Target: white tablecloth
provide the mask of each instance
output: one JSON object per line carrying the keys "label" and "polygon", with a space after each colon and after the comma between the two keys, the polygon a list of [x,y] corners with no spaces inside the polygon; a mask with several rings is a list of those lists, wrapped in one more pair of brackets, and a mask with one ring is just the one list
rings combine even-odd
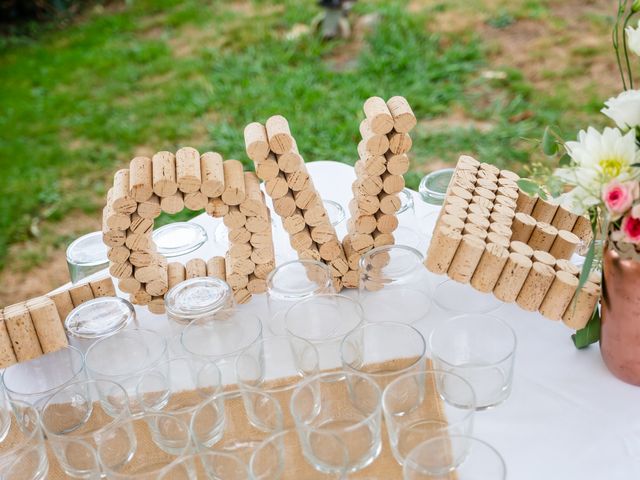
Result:
{"label": "white tablecloth", "polygon": [[[569,337],[572,332],[561,323],[549,321],[538,314],[526,312],[513,305],[504,305],[494,313],[508,322],[517,334],[518,342],[513,390],[509,400],[492,410],[477,412],[473,434],[495,446],[504,457],[511,480],[591,479],[628,480],[640,478],[640,388],[627,385],[613,377],[604,366],[597,345],[581,351],[575,349]],[[351,184],[356,175],[350,166],[334,162],[314,162],[307,165],[316,186],[323,198],[337,201],[346,209],[351,196]],[[274,222],[274,238],[278,262],[296,258],[289,245],[279,219]],[[150,314],[146,308],[137,308],[140,327],[170,332],[166,317]],[[426,337],[436,325],[451,316],[434,306],[428,320],[415,325]],[[401,218],[401,225],[407,226],[438,208],[424,203],[414,191],[415,218]],[[224,255],[225,247],[209,241],[204,247],[180,260],[185,261],[193,257],[209,258],[214,255]],[[192,220],[205,227],[211,240],[220,221],[203,214]],[[266,303],[264,295],[254,296],[250,304],[241,307],[265,317]],[[346,221],[337,228],[340,238],[346,233]]]}

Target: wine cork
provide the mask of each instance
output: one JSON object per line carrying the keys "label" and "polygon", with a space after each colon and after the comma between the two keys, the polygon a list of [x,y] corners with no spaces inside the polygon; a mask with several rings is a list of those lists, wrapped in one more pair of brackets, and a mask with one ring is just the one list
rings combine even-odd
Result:
{"label": "wine cork", "polygon": [[499,196],[508,198],[513,202],[509,202],[509,205],[515,209],[517,205],[518,194],[518,190],[516,188],[506,187],[499,187],[496,192],[496,196]]}
{"label": "wine cork", "polygon": [[602,272],[598,271],[591,271],[588,277],[588,281],[595,284],[600,285],[602,280]]}
{"label": "wine cork", "polygon": [[491,223],[489,227],[489,231],[505,237],[510,238],[512,234],[511,228],[501,223]]}
{"label": "wine cork", "polygon": [[245,194],[245,199],[240,203],[239,208],[240,212],[247,216],[267,216],[267,210],[263,198],[258,177],[252,172],[244,172]]}
{"label": "wine cork", "polygon": [[452,279],[461,283],[469,283],[476,267],[485,249],[485,242],[481,239],[472,235],[467,234],[462,236],[462,239],[447,271],[447,275]]}
{"label": "wine cork", "polygon": [[572,230],[572,232],[579,238],[581,242],[588,246],[593,236],[591,224],[588,218],[584,216],[579,216],[576,220],[576,222]]}
{"label": "wine cork", "polygon": [[468,212],[472,214],[475,214],[487,219],[491,216],[490,210],[478,204],[471,204],[468,208]]}
{"label": "wine cork", "polygon": [[[305,210],[315,205],[320,199],[319,195],[312,185],[308,185],[305,189],[298,191],[288,193],[288,195],[283,198],[291,197],[292,196],[295,202],[295,207]],[[274,207],[276,203],[274,200]],[[286,214],[282,216],[287,216]]]}
{"label": "wine cork", "polygon": [[322,259],[328,261],[332,261],[339,257],[341,253],[343,253],[341,245],[337,239],[335,238],[331,240],[320,245],[318,249]]}
{"label": "wine cork", "polygon": [[142,202],[148,199],[153,193],[153,181],[152,162],[150,158],[140,156],[132,159],[129,168],[129,194],[131,198],[137,202]]}
{"label": "wine cork", "polygon": [[499,186],[502,186],[511,188],[516,190],[516,193],[518,193],[519,188],[517,183],[518,182],[511,179],[500,177],[499,177],[497,182]]}
{"label": "wine cork", "polygon": [[530,196],[520,189],[518,192],[518,197],[516,201],[516,211],[524,213],[528,215],[532,213],[534,207],[537,202],[538,197],[534,197]]}
{"label": "wine cork", "polygon": [[249,302],[251,300],[252,296],[251,291],[250,293],[248,289],[244,288],[242,289],[235,290],[234,289],[233,294],[234,299],[237,304],[245,304]]}
{"label": "wine cork", "polygon": [[540,262],[534,262],[530,271],[516,299],[516,303],[525,310],[530,311],[537,311],[543,300],[555,277],[555,270],[550,266]]}
{"label": "wine cork", "polygon": [[[489,171],[485,170],[478,170],[476,175],[478,180],[481,180],[495,184],[497,186],[498,179],[497,175]],[[489,188],[493,191],[496,191],[491,188]],[[485,185],[480,185],[483,186]]]}
{"label": "wine cork", "polygon": [[385,101],[382,98],[373,96],[369,98],[365,101],[363,109],[366,117],[369,122],[372,131],[377,134],[386,134],[394,128],[394,120]]}
{"label": "wine cork", "polygon": [[158,315],[164,314],[166,311],[164,299],[162,296],[152,297],[152,298],[147,305],[148,310],[152,313]]}
{"label": "wine cork", "polygon": [[69,293],[74,307],[77,307],[81,304],[85,302],[94,298],[93,292],[89,284],[82,284],[73,286],[69,289]]}
{"label": "wine cork", "polygon": [[18,362],[17,360],[5,322],[4,316],[1,309],[0,312],[0,369],[6,368]]}
{"label": "wine cork", "polygon": [[90,287],[94,298],[105,297],[115,297],[116,293],[112,278],[108,276],[103,278],[89,282]]}
{"label": "wine cork", "polygon": [[481,162],[479,168],[480,170],[484,170],[494,174],[496,176],[500,174],[500,169],[494,165],[485,162]]}
{"label": "wine cork", "polygon": [[509,237],[503,236],[498,234],[494,232],[489,232],[486,237],[485,241],[488,243],[493,243],[497,245],[501,246],[506,249],[509,249],[510,245],[510,241]]}
{"label": "wine cork", "polygon": [[534,252],[532,248],[524,242],[518,241],[510,241],[510,251],[520,254],[528,258],[532,257]]}
{"label": "wine cork", "polygon": [[378,195],[382,191],[383,187],[383,182],[381,176],[367,176],[357,178],[352,185],[352,192],[356,195]]}
{"label": "wine cork", "polygon": [[289,190],[289,186],[286,179],[285,175],[283,173],[279,173],[276,177],[272,179],[265,182],[265,189],[268,195],[274,200],[285,196]]}
{"label": "wine cork", "polygon": [[277,160],[278,164],[280,170],[286,173],[292,173],[299,170],[304,167],[304,161],[302,157],[297,150],[297,146],[294,139],[292,150],[283,154],[277,156]]}
{"label": "wine cork", "polygon": [[379,201],[379,210],[383,213],[391,215],[398,212],[402,205],[400,198],[397,194],[388,194],[384,193],[378,197]]}
{"label": "wine cork", "polygon": [[560,230],[557,235],[549,251],[556,259],[570,259],[581,241],[576,235],[569,231],[565,230]]}
{"label": "wine cork", "polygon": [[257,122],[247,124],[244,130],[244,137],[246,152],[248,157],[255,162],[258,162],[265,159],[270,152],[270,148],[266,130],[264,126]]}
{"label": "wine cork", "polygon": [[371,234],[376,230],[377,226],[377,221],[376,216],[372,215],[362,215],[357,217],[350,220],[350,224],[354,227],[350,230],[352,234],[353,233]]}
{"label": "wine cork", "polygon": [[186,279],[186,273],[185,266],[178,262],[172,262],[167,264],[167,273],[168,285],[169,289],[170,289],[182,282]]}
{"label": "wine cork", "polygon": [[393,118],[394,125],[394,129],[398,132],[406,133],[413,129],[417,123],[417,120],[409,104],[405,98],[401,96],[395,96],[386,101],[387,106]]}
{"label": "wine cork", "polygon": [[457,167],[460,167],[466,165],[473,167],[477,170],[481,164],[477,160],[470,156],[466,155],[461,155],[458,160],[457,165]]}
{"label": "wine cork", "polygon": [[395,154],[388,152],[386,155],[386,164],[387,170],[390,174],[397,175],[403,175],[408,172],[410,165],[409,157],[405,154]]}
{"label": "wine cork", "polygon": [[313,244],[311,247],[305,250],[298,252],[298,258],[301,259],[318,261],[318,262],[322,261],[317,245]]}
{"label": "wine cork", "polygon": [[227,214],[223,218],[223,222],[226,227],[230,229],[234,229],[242,227],[246,225],[247,217],[241,212],[237,206],[230,206]]}
{"label": "wine cork", "polygon": [[271,231],[271,224],[270,217],[267,216],[266,218],[262,217],[248,217],[246,220],[246,226],[247,230],[253,234],[256,233],[266,233]]}
{"label": "wine cork", "polygon": [[450,215],[460,219],[464,221],[467,219],[468,214],[467,210],[464,209],[455,205],[445,205],[441,211],[441,215]]}
{"label": "wine cork", "polygon": [[269,154],[266,159],[255,163],[255,170],[257,175],[261,180],[265,181],[272,180],[279,175],[280,171],[275,155]]}
{"label": "wine cork", "polygon": [[359,130],[361,134],[365,151],[371,155],[384,155],[389,149],[389,140],[387,136],[383,134],[381,135],[373,132],[370,127],[369,121],[365,118],[360,124]]}
{"label": "wine cork", "polygon": [[177,192],[172,195],[163,197],[160,200],[160,206],[161,210],[169,214],[175,214],[180,212],[185,208],[184,198],[182,192]]}
{"label": "wine cork", "polygon": [[269,233],[255,233],[250,235],[249,241],[252,246],[259,249],[264,248],[273,248],[273,239],[270,231]]}
{"label": "wine cork", "polygon": [[556,212],[551,222],[551,224],[559,230],[566,230],[571,231],[575,225],[578,218],[578,215],[562,207],[559,207]]}
{"label": "wine cork", "polygon": [[154,223],[153,219],[140,217],[137,213],[133,213],[131,217],[131,223],[129,229],[131,232],[139,234],[150,234],[153,230]]}
{"label": "wine cork", "polygon": [[600,297],[601,287],[590,282],[586,282],[581,289],[577,290],[574,296],[564,312],[562,319],[565,324],[572,329],[579,330],[585,327],[593,314]]}
{"label": "wine cork", "polygon": [[481,206],[490,210],[493,209],[494,205],[492,201],[490,199],[482,197],[478,195],[473,195],[471,199],[469,200],[470,204],[477,204]]}
{"label": "wine cork", "polygon": [[542,222],[538,222],[535,227],[527,243],[535,250],[549,251],[553,244],[557,236],[558,232],[556,228],[547,223]]}
{"label": "wine cork", "polygon": [[[290,216],[295,212],[297,208],[304,208],[309,204],[305,203],[301,205],[297,205],[294,195],[288,191],[285,196],[279,198],[272,201],[274,210],[280,217],[286,217]],[[310,190],[305,190],[301,192],[313,192]],[[304,193],[306,199],[308,194]],[[301,193],[300,191],[295,193]]]}
{"label": "wine cork", "polygon": [[136,305],[148,305],[151,301],[153,297],[144,289],[141,289],[130,295],[130,302]]}
{"label": "wine cork", "polygon": [[154,193],[160,197],[166,197],[175,194],[178,188],[176,177],[176,161],[173,153],[165,151],[161,151],[156,153],[152,158],[153,188]]}
{"label": "wine cork", "polygon": [[229,230],[227,234],[228,241],[233,244],[238,244],[247,243],[251,241],[252,236],[251,232],[248,231],[244,225],[243,227],[239,227],[234,229]]}
{"label": "wine cork", "polygon": [[51,293],[47,295],[54,303],[58,312],[58,315],[63,323],[69,313],[73,310],[74,306],[70,295],[68,290],[62,290],[55,293]]}
{"label": "wine cork", "polygon": [[539,250],[535,250],[531,258],[535,262],[543,263],[552,267],[555,267],[556,259],[550,253],[543,251]]}
{"label": "wine cork", "polygon": [[302,231],[290,236],[289,240],[292,248],[297,252],[303,251],[308,249],[312,246],[313,242],[308,228],[302,229]]}
{"label": "wine cork", "polygon": [[186,275],[186,279],[198,278],[207,276],[207,269],[206,264],[204,260],[200,258],[193,258],[186,263],[185,267]]}
{"label": "wine cork", "polygon": [[[225,266],[227,274],[232,273],[237,273],[241,275],[247,276],[254,272],[255,267],[255,263],[249,259],[241,258],[235,258],[227,254],[225,258],[226,262]],[[187,272],[187,278],[189,278],[189,272]],[[206,264],[205,266],[205,274],[206,272]]]}
{"label": "wine cork", "polygon": [[287,182],[288,188],[294,191],[298,191],[305,190],[310,188],[310,179],[309,175],[304,166],[298,170],[291,173],[285,173],[285,177]]}
{"label": "wine cork", "polygon": [[260,264],[269,263],[273,261],[275,256],[274,250],[272,245],[267,247],[261,248],[254,248],[251,253],[250,260],[256,265]]}
{"label": "wine cork", "polygon": [[239,205],[245,198],[244,172],[242,163],[237,160],[227,160],[223,162],[224,181],[225,187],[224,191],[221,196],[222,200],[228,205]]}
{"label": "wine cork", "polygon": [[201,176],[201,169],[200,154],[196,149],[189,147],[183,147],[177,151],[175,155],[176,165],[176,177],[179,190],[185,193],[192,193],[200,190],[202,181]]}
{"label": "wine cork", "polygon": [[513,217],[508,216],[503,214],[499,212],[491,212],[489,218],[492,223],[498,224],[502,225],[506,227],[510,230],[510,228],[513,222]]}
{"label": "wine cork", "polygon": [[469,223],[476,225],[484,230],[488,229],[490,225],[490,223],[488,219],[480,215],[471,213],[467,217],[466,222]]}
{"label": "wine cork", "polygon": [[121,263],[129,259],[130,254],[130,250],[125,246],[115,246],[117,247],[112,247],[108,249],[107,253],[107,257],[109,261],[117,263]]}
{"label": "wine cork", "polygon": [[[374,240],[372,235],[366,234],[356,234],[358,233],[348,235],[348,240],[353,251],[359,254],[362,254],[373,248],[374,244]],[[344,239],[347,241],[347,238]]]}
{"label": "wine cork", "polygon": [[228,252],[232,258],[250,258],[252,253],[253,249],[252,245],[248,243],[233,243],[228,247]]}
{"label": "wine cork", "polygon": [[539,222],[550,223],[555,215],[558,208],[558,204],[550,201],[547,201],[541,198],[537,198],[531,213],[530,215],[535,218]]}
{"label": "wine cork", "polygon": [[557,259],[555,265],[555,269],[558,271],[562,270],[567,272],[577,277],[581,274],[581,269],[570,261],[566,259]]}
{"label": "wine cork", "polygon": [[494,201],[494,205],[500,205],[505,206],[511,209],[516,210],[516,205],[517,207],[516,201],[504,195],[498,194],[495,199]]}
{"label": "wine cork", "polygon": [[383,246],[393,245],[396,242],[392,233],[386,233],[375,231],[372,236],[374,243],[375,248]]}
{"label": "wine cork", "polygon": [[387,161],[385,157],[386,156],[376,155],[362,157],[362,153],[369,155],[367,151],[362,151],[359,144],[359,152],[361,155],[361,159],[356,162],[355,168],[357,175],[362,175],[379,176],[386,171],[386,165]]}
{"label": "wine cork", "polygon": [[460,187],[454,186],[450,188],[450,195],[457,197],[459,197],[465,200],[469,203],[471,202],[474,196],[473,196],[471,192],[470,192]]}
{"label": "wine cork", "polygon": [[147,283],[152,281],[158,278],[162,278],[164,274],[168,267],[166,259],[162,255],[156,254],[154,261],[151,265],[145,267],[135,268],[134,273],[135,278],[142,283]]}
{"label": "wine cork", "polygon": [[385,193],[390,194],[394,194],[399,192],[404,189],[405,185],[404,177],[400,175],[395,175],[388,173],[386,173],[381,176],[383,184],[382,187]]}
{"label": "wine cork", "polygon": [[353,289],[358,288],[359,284],[359,277],[360,279],[359,271],[355,270],[350,270],[344,274],[342,278],[343,288],[349,288]]}
{"label": "wine cork", "polygon": [[445,214],[440,219],[438,223],[439,226],[445,226],[449,227],[458,232],[462,232],[465,224],[463,220],[454,216]]}
{"label": "wine cork", "polygon": [[350,269],[357,271],[359,268],[359,262],[361,255],[354,249],[352,245],[351,236],[347,235],[343,240],[343,249]]}
{"label": "wine cork", "polygon": [[107,246],[112,247],[120,246],[124,245],[126,238],[126,232],[122,230],[103,230],[103,241]]}
{"label": "wine cork", "polygon": [[257,264],[254,271],[256,278],[266,279],[270,272],[275,269],[275,261],[271,261],[264,264]]}
{"label": "wine cork", "polygon": [[143,250],[147,251],[153,249],[153,242],[151,236],[146,234],[142,234],[128,233],[125,241],[125,245],[131,250]]}
{"label": "wine cork", "polygon": [[[466,200],[462,198],[451,195],[446,197],[443,206],[452,205],[457,206],[464,209],[466,211],[470,205],[469,204],[470,200]],[[480,205],[483,206],[485,205]]]}
{"label": "wine cork", "polygon": [[471,193],[473,193],[476,185],[475,180],[471,180],[460,176],[453,176],[448,188],[450,188],[454,186],[459,187]]}
{"label": "wine cork", "polygon": [[470,283],[475,289],[481,292],[486,293],[493,291],[495,285],[509,256],[508,250],[504,247],[498,244],[488,243],[486,246],[472,276]]}
{"label": "wine cork", "polygon": [[548,319],[559,321],[570,304],[579,283],[579,281],[575,276],[568,272],[560,270],[555,273],[555,277],[546,295],[539,308],[540,313]]}
{"label": "wine cork", "polygon": [[219,197],[215,198],[210,198],[205,209],[207,213],[211,216],[215,218],[222,218],[229,213],[229,206]]}
{"label": "wine cork", "polygon": [[516,211],[513,209],[505,205],[499,204],[495,204],[491,210],[492,213],[498,213],[512,219],[515,217]]}
{"label": "wine cork", "polygon": [[270,150],[277,154],[282,154],[291,150],[293,144],[293,140],[288,122],[282,115],[276,115],[267,119],[265,127],[269,143]]}
{"label": "wine cork", "polygon": [[131,294],[141,289],[141,284],[138,280],[133,277],[128,277],[119,279],[118,284],[118,288],[123,292]]}
{"label": "wine cork", "polygon": [[335,230],[331,224],[326,223],[310,228],[310,233],[313,241],[319,244],[323,244],[333,240],[336,238],[336,234]]}
{"label": "wine cork", "polygon": [[462,239],[460,231],[447,226],[438,226],[435,230],[426,256],[425,265],[428,270],[437,274],[442,274],[446,273]]}
{"label": "wine cork", "polygon": [[64,320],[61,320],[54,302],[47,297],[37,297],[26,302],[26,306],[28,310],[40,344],[43,353],[50,353],[61,349],[68,345],[67,339],[63,325]]}
{"label": "wine cork", "polygon": [[485,178],[478,178],[476,182],[476,186],[479,187],[483,188],[492,192],[492,193],[496,193],[498,190],[498,186],[496,182]]}
{"label": "wine cork", "polygon": [[103,210],[103,226],[104,226],[103,230],[125,230],[130,227],[131,219],[131,215],[123,213],[118,213],[113,210],[112,203],[108,202]]}
{"label": "wine cork", "polygon": [[251,294],[258,294],[265,293],[267,289],[267,283],[265,279],[261,279],[256,277],[252,273],[249,278],[247,289]]}
{"label": "wine cork", "polygon": [[472,223],[469,223],[464,225],[463,232],[462,230],[463,235],[472,235],[484,241],[487,237],[487,231],[484,229]]}
{"label": "wine cork", "polygon": [[512,233],[511,237],[512,241],[520,241],[527,244],[529,240],[533,231],[536,227],[536,220],[532,217],[522,212],[518,212],[515,216],[511,227]]}
{"label": "wine cork", "polygon": [[328,223],[330,223],[328,216],[324,207],[322,203],[317,203],[316,205],[308,209],[303,212],[304,221],[310,226],[316,226]]}
{"label": "wine cork", "polygon": [[528,258],[520,254],[511,252],[507,260],[493,291],[494,296],[500,300],[507,303],[514,303],[531,269],[533,262]]}
{"label": "wine cork", "polygon": [[43,352],[39,342],[35,328],[28,310],[25,304],[21,303],[6,307],[3,312],[5,325],[10,337],[13,348],[16,358],[19,362],[27,361],[41,356]]}
{"label": "wine cork", "polygon": [[388,149],[394,154],[399,155],[407,152],[411,150],[412,144],[412,140],[410,136],[406,133],[391,132],[388,136],[389,141],[389,145]]}
{"label": "wine cork", "polygon": [[133,265],[128,261],[121,263],[111,263],[109,269],[110,275],[116,278],[122,279],[131,276],[133,271]]}
{"label": "wine cork", "polygon": [[188,209],[192,211],[197,211],[205,209],[207,207],[209,199],[203,192],[197,191],[198,192],[189,193],[184,195],[184,206]]}
{"label": "wine cork", "polygon": [[212,198],[221,196],[225,189],[224,176],[223,159],[221,155],[215,152],[206,152],[200,156],[201,184],[200,191],[209,198]]}
{"label": "wine cork", "polygon": [[162,212],[160,203],[160,199],[157,195],[151,195],[147,200],[138,203],[137,208],[137,213],[141,218],[148,219],[152,220],[158,217]]}
{"label": "wine cork", "polygon": [[492,202],[496,199],[496,194],[486,188],[480,187],[481,186],[477,186],[474,190],[474,194],[477,196],[484,198]]}
{"label": "wine cork", "polygon": [[377,230],[382,233],[393,233],[397,229],[399,224],[398,219],[395,215],[389,215],[379,212],[375,216],[376,221],[377,225]]}
{"label": "wine cork", "polygon": [[341,276],[345,274],[349,271],[349,265],[345,255],[341,252],[338,257],[331,261],[330,266],[334,276]]}
{"label": "wine cork", "polygon": [[221,256],[216,256],[209,259],[206,264],[207,270],[207,276],[216,278],[226,282],[225,258]]}
{"label": "wine cork", "polygon": [[166,270],[162,270],[161,274],[157,277],[145,284],[145,291],[153,297],[157,297],[162,296],[168,291],[168,275]]}
{"label": "wine cork", "polygon": [[474,185],[478,178],[476,172],[472,170],[464,170],[456,169],[453,173],[451,182],[457,179],[462,179],[466,180]]}
{"label": "wine cork", "polygon": [[112,192],[111,203],[113,210],[117,213],[126,214],[130,214],[135,211],[137,204],[135,200],[131,197],[129,192],[130,174],[129,169],[121,169],[116,172],[114,176],[114,180]]}
{"label": "wine cork", "polygon": [[501,170],[499,174],[500,177],[503,178],[516,182],[520,179],[520,176],[516,173],[512,171],[506,170]]}

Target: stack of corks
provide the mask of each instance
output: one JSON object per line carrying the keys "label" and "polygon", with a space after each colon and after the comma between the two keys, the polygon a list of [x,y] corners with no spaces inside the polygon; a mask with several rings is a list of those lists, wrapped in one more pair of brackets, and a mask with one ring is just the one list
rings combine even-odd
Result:
{"label": "stack of corks", "polygon": [[[157,253],[152,237],[154,221],[161,213],[176,214],[185,208],[196,211],[204,209],[213,217],[222,217],[231,230],[237,230],[244,227],[248,216],[239,211],[248,194],[242,163],[236,160],[224,160],[217,152],[199,153],[195,148],[185,147],[174,153],[161,151],[151,157],[137,157],[132,160],[128,169],[119,170],[114,177],[114,183],[107,196],[107,204],[103,212],[103,240],[109,248],[110,274],[119,280],[118,288],[129,295],[132,303],[146,306],[154,313],[164,313],[164,295],[178,280],[208,275],[207,262],[201,259],[193,259],[185,266],[176,262],[169,264],[164,256]],[[253,235],[247,227],[240,236],[237,231],[229,234],[232,251],[225,260],[225,268],[221,269],[219,260],[209,260],[212,271],[226,279],[226,275],[240,274],[248,279],[257,267],[251,258],[254,250],[250,241]],[[264,225],[270,215],[262,211],[252,217],[260,217],[263,222],[255,233],[267,234],[267,238],[263,238],[263,248],[259,254],[264,264],[273,266],[273,247],[269,230]],[[236,282],[234,289],[237,301],[244,303],[250,299],[249,283]],[[261,201],[266,210],[264,199],[255,193],[254,187],[251,202]],[[253,289],[259,292],[261,282]],[[271,254],[266,254],[269,246]]]}
{"label": "stack of corks", "polygon": [[282,115],[276,115],[269,118],[264,125],[258,122],[249,123],[245,128],[244,136],[247,155],[254,163],[257,176],[265,182],[266,193],[271,197],[275,211],[282,219],[283,228],[289,235],[290,244],[301,259],[312,259],[327,264],[332,270],[335,288],[338,292],[343,287],[343,277],[349,270],[345,254],[321,199],[306,168],[304,160],[292,135],[287,121]]}
{"label": "stack of corks", "polygon": [[[426,256],[425,265],[432,272],[447,275],[457,282],[470,284],[473,288],[484,293],[492,292],[499,300],[509,303],[514,302],[527,311],[538,311],[546,317],[555,320],[563,320],[568,326],[578,329],[586,325],[596,306],[601,291],[596,283],[589,282],[577,292],[576,268],[565,258],[555,258],[553,246],[558,239],[544,243],[520,236],[518,201],[521,195],[517,185],[518,175],[466,156],[461,156],[455,170]],[[534,219],[530,232],[534,231],[537,224]]]}
{"label": "stack of corks", "polygon": [[16,363],[30,360],[45,354],[54,352],[63,348],[68,345],[64,327],[64,321],[71,310],[86,301],[94,298],[106,296],[115,296],[115,289],[110,276],[102,279],[79,285],[54,293],[32,299],[0,309],[0,369]]}
{"label": "stack of corks", "polygon": [[359,160],[355,163],[356,179],[352,185],[353,198],[349,205],[351,217],[348,222],[348,232],[343,241],[343,246],[349,265],[349,270],[343,278],[345,287],[356,288],[359,280],[358,263],[361,255],[376,247],[394,244],[393,233],[398,226],[397,212],[402,205],[398,193],[405,187],[404,174],[409,170],[409,159],[407,155],[413,143],[409,133],[417,123],[416,118],[405,97],[395,96],[386,101],[379,97],[372,97],[366,100],[363,107],[365,118],[360,125],[361,140],[358,146]]}

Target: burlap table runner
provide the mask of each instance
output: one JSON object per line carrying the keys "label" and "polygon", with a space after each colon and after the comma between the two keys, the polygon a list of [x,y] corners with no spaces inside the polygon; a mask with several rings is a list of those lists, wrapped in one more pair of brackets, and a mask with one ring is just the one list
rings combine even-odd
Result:
{"label": "burlap table runner", "polygon": [[[349,475],[349,479],[366,480],[400,480],[402,476],[402,468],[395,460],[391,451],[385,425],[383,420],[381,428],[382,450],[377,459],[367,468]],[[246,429],[233,431],[239,426],[248,424],[245,418],[245,411],[242,399],[239,397],[229,400],[225,407],[225,411],[230,417],[230,430],[225,433],[225,437],[232,436],[239,438],[251,438],[252,433]],[[147,425],[140,420],[135,427],[139,435],[138,449],[142,449],[146,457],[153,455],[153,463],[168,463],[174,458],[154,447]],[[296,459],[287,458],[289,465],[300,465],[300,468],[287,468],[281,480],[314,480],[308,476],[309,469],[305,467],[306,461],[298,448],[294,448],[290,445],[286,445],[286,455],[296,454]],[[51,448],[48,446],[49,461],[50,465],[48,478],[52,480],[60,480],[68,478],[62,470]],[[442,401],[435,393],[435,388],[428,388],[431,395],[429,405],[434,415],[445,422]],[[85,428],[90,429],[105,423],[107,416],[96,402],[93,414]],[[172,402],[188,404],[197,393],[190,391],[184,391],[173,395]],[[286,391],[273,394],[284,405],[288,405],[291,392]],[[278,386],[286,383],[286,379],[278,379],[268,383],[270,387]],[[399,360],[391,360],[382,364],[394,364]],[[455,474],[451,474],[447,479],[452,480],[456,478]],[[235,384],[224,389],[236,389]],[[375,371],[380,371],[379,365],[376,365]],[[303,469],[305,473],[303,478],[300,473]],[[284,415],[291,415],[287,410]],[[319,475],[318,478],[326,478]],[[431,367],[429,362],[427,368]]]}

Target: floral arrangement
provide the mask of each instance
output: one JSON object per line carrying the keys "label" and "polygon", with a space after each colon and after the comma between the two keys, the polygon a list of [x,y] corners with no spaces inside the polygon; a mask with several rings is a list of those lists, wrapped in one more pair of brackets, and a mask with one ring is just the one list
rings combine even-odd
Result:
{"label": "floral arrangement", "polygon": [[[546,188],[542,188],[530,180],[521,180],[520,187],[528,193],[545,197],[548,193],[558,199],[560,203],[575,213],[589,215],[593,230],[593,239],[586,253],[579,288],[586,282],[594,264],[596,245],[604,243],[613,248],[640,253],[640,154],[640,90],[634,88],[630,53],[640,56],[640,20],[637,27],[630,26],[631,20],[640,10],[640,0],[619,0],[616,21],[612,34],[613,44],[623,86],[622,93],[607,100],[601,112],[615,122],[616,127],[606,127],[602,132],[592,127],[579,131],[577,141],[564,142],[552,128],[547,127],[542,138],[542,149],[547,156],[560,156],[559,165],[548,182]],[[577,348],[582,348],[598,341],[600,334],[600,319],[597,307],[593,316],[584,329],[578,331],[572,338]]]}

